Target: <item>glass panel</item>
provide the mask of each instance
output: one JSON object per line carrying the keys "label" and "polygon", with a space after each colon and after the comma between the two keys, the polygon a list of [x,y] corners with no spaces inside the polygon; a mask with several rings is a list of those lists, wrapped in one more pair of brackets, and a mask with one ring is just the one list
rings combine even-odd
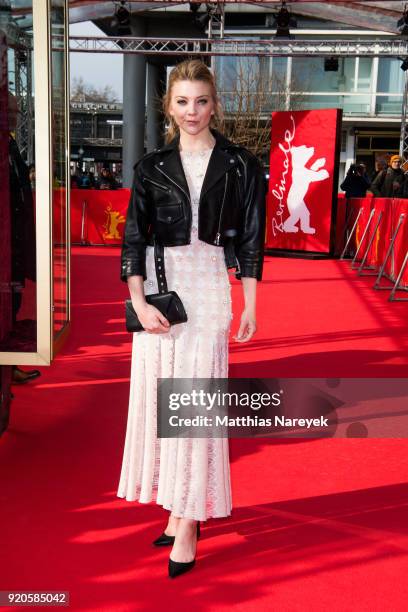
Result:
{"label": "glass panel", "polygon": [[245,100],[236,96],[234,93],[221,93],[221,101],[224,112],[241,112],[240,104],[244,105],[244,110],[251,108],[257,110],[261,113],[267,113],[271,111],[285,110],[285,101],[286,99],[284,93],[280,94],[267,94],[264,92],[257,94],[250,94],[249,96],[245,96]]}
{"label": "glass panel", "polygon": [[275,110],[284,110],[285,102],[287,58],[244,57],[222,56],[216,58],[216,71],[218,86],[225,112],[261,112]]}
{"label": "glass panel", "polygon": [[341,96],[336,95],[328,96],[320,95],[322,96],[308,96],[303,100],[299,95],[298,100],[298,109],[301,110],[331,108],[336,108],[341,107]]}
{"label": "glass panel", "polygon": [[369,92],[371,91],[372,67],[373,63],[371,58],[360,57],[359,59],[358,82],[357,87],[358,91]]}
{"label": "glass panel", "polygon": [[321,109],[328,108],[343,108],[344,112],[348,114],[367,114],[370,109],[370,97],[367,95],[343,96],[335,94],[331,95],[314,95],[310,94],[303,96],[292,94],[290,104],[291,109],[296,110]]}
{"label": "glass panel", "polygon": [[223,56],[218,58],[217,65],[217,81],[221,90],[232,92],[245,91],[256,91],[260,80],[260,58],[254,57],[233,57]]}
{"label": "glass panel", "polygon": [[32,47],[33,43],[32,24],[32,2],[26,1],[22,10],[21,3],[12,0],[2,4],[0,15],[0,223],[0,351],[35,352],[37,347],[36,302],[36,253],[35,230],[35,176],[33,136],[34,114]]}
{"label": "glass panel", "polygon": [[324,58],[314,57],[301,58],[295,57],[292,62],[292,72],[291,87],[293,91],[316,92],[350,92],[354,90],[355,76],[355,58],[338,58],[338,65],[339,67],[337,71],[325,71],[325,65]]}
{"label": "glass panel", "polygon": [[370,107],[371,99],[370,95],[360,95],[356,96],[346,96],[342,97],[342,106],[344,113],[351,114],[367,115],[370,111]]}
{"label": "glass panel", "polygon": [[71,116],[71,137],[74,142],[81,141],[85,138],[92,137],[92,131],[93,115],[78,114],[72,111]]}
{"label": "glass panel", "polygon": [[377,91],[381,93],[399,93],[403,91],[404,87],[404,72],[400,69],[401,63],[400,59],[384,58],[380,58],[379,61],[378,80]]}
{"label": "glass panel", "polygon": [[283,57],[274,57],[270,58],[271,62],[271,73],[272,77],[273,91],[280,91],[286,87],[287,59]]}
{"label": "glass panel", "polygon": [[402,95],[397,96],[377,96],[376,101],[376,113],[380,115],[401,115],[402,111]]}
{"label": "glass panel", "polygon": [[53,196],[53,272],[54,338],[59,334],[68,321],[68,293],[67,278],[68,274],[67,229],[67,183],[66,179],[67,167],[66,85],[66,72],[65,62],[66,58],[65,39],[65,5],[64,0],[50,0],[50,19],[52,48],[51,61],[52,87],[52,116]]}

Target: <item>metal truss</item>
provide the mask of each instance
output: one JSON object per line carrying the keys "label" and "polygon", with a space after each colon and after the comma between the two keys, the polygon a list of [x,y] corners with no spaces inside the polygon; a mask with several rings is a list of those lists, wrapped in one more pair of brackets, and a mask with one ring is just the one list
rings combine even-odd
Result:
{"label": "metal truss", "polygon": [[350,57],[404,57],[408,55],[408,40],[399,39],[362,41],[340,40],[302,40],[296,39],[290,40],[278,39],[256,40],[243,40],[213,38],[191,39],[146,38],[128,37],[114,37],[70,37],[70,52],[164,55],[253,56],[269,56],[302,57],[314,56],[325,57],[337,56]]}
{"label": "metal truss", "polygon": [[[377,57],[402,58],[408,56],[408,40],[404,39],[354,41],[350,40],[303,40],[295,39],[239,40],[224,38],[224,8],[218,9],[223,3],[217,2],[210,18],[209,37],[205,39],[177,39],[121,37],[70,37],[70,51],[75,52],[161,55],[211,56],[212,63],[215,56],[254,56],[261,57],[270,56],[293,57],[330,57],[334,56],[351,57]],[[407,73],[402,107],[400,153],[404,159],[408,161],[408,71]],[[218,32],[219,38],[216,37],[216,26],[211,25],[217,19],[219,23]]]}
{"label": "metal truss", "polygon": [[211,3],[206,3],[208,14],[209,12],[210,20],[208,26],[208,38],[209,40],[217,38],[220,39],[224,39],[225,19],[225,2],[213,2]]}
{"label": "metal truss", "polygon": [[6,30],[7,42],[10,49],[12,49],[14,59],[10,76],[13,81],[14,93],[17,99],[19,111],[16,129],[16,140],[21,154],[27,163],[32,163],[34,159],[34,143],[33,139],[34,129],[34,113],[32,91],[32,38],[10,21],[7,25]]}
{"label": "metal truss", "polygon": [[83,137],[71,137],[71,145],[85,145],[101,147],[121,147],[124,141],[120,138],[105,138]]}
{"label": "metal truss", "polygon": [[[208,40],[220,39],[224,39],[225,23],[225,4],[222,2],[215,2],[211,3],[206,3],[207,11],[209,15],[210,19],[208,25]],[[216,70],[215,69],[215,56],[211,55],[210,59],[212,71]]]}
{"label": "metal truss", "polygon": [[403,99],[402,110],[401,123],[400,146],[400,155],[405,161],[408,160],[408,73],[406,70],[405,75],[405,85]]}
{"label": "metal truss", "polygon": [[33,118],[34,114],[32,92],[32,64],[31,49],[20,49],[16,50],[14,55],[15,73],[16,82],[15,83],[15,91],[19,106],[20,112],[18,116],[16,134],[16,138],[21,155],[29,164],[33,162],[34,158],[33,125]]}

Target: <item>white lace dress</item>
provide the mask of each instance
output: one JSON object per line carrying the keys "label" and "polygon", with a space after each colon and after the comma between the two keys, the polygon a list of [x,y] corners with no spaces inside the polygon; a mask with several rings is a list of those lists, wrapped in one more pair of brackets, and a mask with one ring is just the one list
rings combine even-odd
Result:
{"label": "white lace dress", "polygon": [[[207,244],[198,239],[198,203],[202,184],[212,149],[196,152],[180,151],[180,153],[191,196],[193,214],[191,244],[183,246],[165,247],[164,251],[166,275],[169,289],[177,291],[186,309],[188,322],[170,327],[169,333],[151,334],[144,331],[133,334],[133,341],[129,409],[122,467],[117,495],[129,501],[149,502],[155,501],[178,516],[204,521],[209,518],[230,516],[232,506],[228,438],[157,438],[157,377],[195,378],[228,377],[228,340],[231,321],[231,289],[222,247]],[[147,247],[146,259],[147,277],[144,287],[146,294],[158,292],[152,247]]]}

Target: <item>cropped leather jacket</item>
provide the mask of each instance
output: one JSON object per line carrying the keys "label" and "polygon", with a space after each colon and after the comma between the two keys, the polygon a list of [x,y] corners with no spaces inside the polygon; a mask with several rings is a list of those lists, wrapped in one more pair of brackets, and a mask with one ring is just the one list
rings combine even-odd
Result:
{"label": "cropped leather jacket", "polygon": [[[198,238],[206,243],[224,248],[225,259],[227,268],[236,268],[236,277],[254,277],[261,281],[263,265],[266,207],[265,203],[266,187],[262,167],[258,159],[244,147],[234,144],[216,130],[210,129],[216,141],[209,160],[200,195],[198,217]],[[144,156],[134,167],[134,176],[124,233],[121,257],[121,280],[126,281],[129,276],[141,274],[146,281],[146,245],[153,245],[155,240],[164,246],[188,245],[191,241],[192,211],[189,191],[180,156],[178,135],[168,144]]]}

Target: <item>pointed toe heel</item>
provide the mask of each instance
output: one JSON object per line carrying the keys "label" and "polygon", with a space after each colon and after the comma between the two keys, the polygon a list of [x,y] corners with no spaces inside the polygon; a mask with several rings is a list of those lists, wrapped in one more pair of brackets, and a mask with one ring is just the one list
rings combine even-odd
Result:
{"label": "pointed toe heel", "polygon": [[166,546],[174,544],[175,538],[175,536],[166,535],[164,531],[159,537],[155,539],[152,543],[155,546]]}
{"label": "pointed toe heel", "polygon": [[195,563],[195,559],[189,562],[178,562],[174,561],[169,557],[168,571],[169,577],[174,578],[190,570],[194,567]]}
{"label": "pointed toe heel", "polygon": [[[164,531],[159,537],[155,539],[152,543],[155,546],[166,546],[173,545],[175,540],[175,536],[166,535]],[[197,539],[201,538],[200,537],[200,523],[198,520],[197,525]]]}

